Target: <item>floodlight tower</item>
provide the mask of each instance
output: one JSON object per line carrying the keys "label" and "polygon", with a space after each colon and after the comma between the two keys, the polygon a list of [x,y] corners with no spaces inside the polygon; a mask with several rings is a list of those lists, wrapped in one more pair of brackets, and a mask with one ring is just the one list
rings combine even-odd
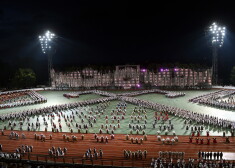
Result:
{"label": "floodlight tower", "polygon": [[209,28],[210,44],[211,42],[212,50],[212,83],[213,85],[217,85],[218,83],[218,49],[223,46],[225,33],[226,28],[218,25],[215,21]]}
{"label": "floodlight tower", "polygon": [[42,51],[45,54],[47,54],[48,60],[48,68],[49,82],[49,86],[51,86],[51,78],[52,62],[52,57],[54,54],[56,50],[55,49],[55,43],[53,41],[54,37],[55,39],[55,34],[50,32],[51,31],[46,31],[45,35],[39,36],[39,40],[41,45]]}

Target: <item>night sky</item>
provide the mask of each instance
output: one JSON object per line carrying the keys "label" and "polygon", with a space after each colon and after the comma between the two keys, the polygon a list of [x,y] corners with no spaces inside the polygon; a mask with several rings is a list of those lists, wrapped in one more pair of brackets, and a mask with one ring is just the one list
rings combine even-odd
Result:
{"label": "night sky", "polygon": [[57,50],[53,60],[53,67],[58,70],[73,66],[77,67],[87,65],[102,65],[133,64],[140,64],[144,66],[154,63],[158,64],[175,63],[186,63],[199,64],[211,66],[211,59],[212,55],[208,40],[205,35],[205,30],[211,23],[215,21],[222,25],[226,26],[227,30],[224,45],[219,52],[220,72],[223,79],[224,83],[228,83],[228,77],[232,66],[235,66],[235,38],[234,34],[235,30],[235,11],[232,4],[229,4],[222,1],[203,2],[197,1],[188,1],[188,3],[179,3],[179,1],[164,3],[156,0],[154,4],[146,1],[115,1],[111,0],[105,1],[100,0],[90,1],[86,0],[80,1],[28,1],[0,0],[0,65],[2,86],[5,86],[12,75],[17,68],[32,68],[37,74],[38,84],[44,84],[47,79],[47,58],[41,51],[38,36],[42,34],[47,30],[54,32],[58,37],[56,40]]}

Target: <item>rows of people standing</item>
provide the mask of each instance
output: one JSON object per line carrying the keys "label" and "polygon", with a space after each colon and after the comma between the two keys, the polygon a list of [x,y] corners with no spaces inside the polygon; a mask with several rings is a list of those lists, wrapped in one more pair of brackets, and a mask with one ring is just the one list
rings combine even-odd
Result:
{"label": "rows of people standing", "polygon": [[212,160],[212,159],[215,160],[219,160],[223,159],[223,152],[218,152],[220,151],[215,152],[209,151],[205,152],[207,151],[199,151],[198,153],[198,157],[199,159]]}
{"label": "rows of people standing", "polygon": [[193,121],[199,124],[205,124],[220,128],[226,129],[227,128],[231,130],[235,130],[235,122],[217,117],[216,116],[212,116],[205,114],[193,112],[188,110],[184,110],[176,107],[173,107],[166,105],[155,103],[149,101],[136,98],[132,97],[121,97],[120,99],[127,102],[140,106],[156,110],[157,111],[168,112],[170,116],[170,114],[184,119]]}
{"label": "rows of people standing", "polygon": [[[233,96],[235,93],[235,91],[231,90],[221,90],[214,92],[195,97],[191,99],[189,99],[189,102],[197,103],[213,107],[224,109],[231,110],[235,110],[235,106]],[[228,100],[225,99],[229,98],[228,99]]]}
{"label": "rows of people standing", "polygon": [[[35,91],[31,90],[22,90],[24,91],[11,92],[5,95],[6,94],[2,94],[1,97],[0,109],[10,108],[18,106],[24,106],[34,104],[43,103],[47,102],[47,98],[41,95]],[[12,94],[14,95],[11,95]]]}

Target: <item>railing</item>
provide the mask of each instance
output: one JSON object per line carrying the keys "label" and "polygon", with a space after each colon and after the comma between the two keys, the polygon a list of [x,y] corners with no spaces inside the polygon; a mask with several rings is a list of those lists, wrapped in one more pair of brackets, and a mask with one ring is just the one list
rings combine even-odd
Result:
{"label": "railing", "polygon": [[[60,157],[46,155],[38,154],[26,154],[18,159],[10,158],[0,157],[0,162],[11,163],[21,163],[31,165],[41,165],[56,166],[77,167],[95,167],[93,166],[100,167],[131,167],[151,167],[151,160],[147,160],[133,159],[125,160],[124,158],[118,157],[114,157],[114,159],[88,159],[82,158],[78,156],[58,156]],[[221,160],[211,160],[209,161],[214,161],[214,163],[218,164],[219,168],[222,168],[226,160],[222,160],[224,161],[222,163]],[[199,167],[199,162],[192,163],[186,162],[184,167],[189,167],[192,165],[195,167]],[[166,165],[167,166],[170,161],[169,159],[167,163],[163,163],[165,168]],[[235,166],[233,162],[232,166]],[[7,154],[11,154],[13,153],[9,153]]]}
{"label": "railing", "polygon": [[[115,157],[112,159],[104,159],[100,158],[96,159],[88,159],[82,158],[78,156],[57,156],[59,157],[46,155],[36,154],[25,154],[23,157],[21,154],[21,158],[17,159],[13,158],[10,158],[0,157],[0,162],[15,163],[23,163],[30,164],[30,165],[34,164],[41,165],[39,164],[48,165],[62,165],[70,167],[72,167],[76,165],[99,166],[103,166],[122,167],[150,167],[150,160],[149,160],[129,159],[129,160],[119,157]],[[10,154],[12,153],[7,153]]]}

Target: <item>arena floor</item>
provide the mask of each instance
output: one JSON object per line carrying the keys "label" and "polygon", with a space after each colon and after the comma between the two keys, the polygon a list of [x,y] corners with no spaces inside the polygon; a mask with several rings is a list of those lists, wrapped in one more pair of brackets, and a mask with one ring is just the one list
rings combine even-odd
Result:
{"label": "arena floor", "polygon": [[[2,146],[2,152],[14,153],[16,149],[23,144],[33,146],[33,152],[22,157],[22,159],[47,162],[48,163],[69,163],[95,165],[103,165],[127,167],[150,167],[151,159],[159,157],[159,151],[185,152],[185,161],[191,158],[198,159],[197,154],[199,150],[209,152],[218,152],[220,151],[224,153],[223,158],[230,161],[235,159],[235,149],[234,145],[235,137],[230,137],[230,143],[226,143],[226,138],[222,136],[225,130],[227,136],[232,135],[228,130],[206,125],[199,138],[204,140],[204,144],[196,144],[195,136],[192,143],[189,143],[189,135],[191,135],[191,131],[186,129],[182,118],[173,116],[169,116],[174,126],[173,130],[169,131],[168,135],[165,135],[165,131],[160,131],[158,126],[163,124],[159,121],[154,129],[152,123],[154,120],[156,111],[147,109],[147,122],[145,131],[148,139],[141,144],[136,142],[132,143],[130,140],[126,140],[126,134],[129,134],[129,138],[139,139],[144,138],[141,130],[138,136],[136,130],[129,129],[129,122],[133,125],[139,124],[144,125],[144,119],[138,123],[134,120],[132,124],[130,117],[133,110],[136,106],[131,104],[127,104],[127,112],[124,119],[120,121],[120,128],[117,127],[117,120],[110,120],[110,113],[116,106],[119,101],[111,101],[109,107],[108,105],[103,114],[97,117],[97,121],[93,126],[88,128],[88,133],[85,133],[85,129],[81,129],[79,134],[75,123],[81,124],[81,125],[88,122],[84,115],[89,115],[89,108],[95,108],[96,104],[86,107],[67,110],[61,112],[68,117],[76,110],[85,113],[82,117],[85,123],[82,123],[79,115],[74,115],[75,117],[72,122],[69,120],[66,125],[65,119],[61,117],[62,130],[59,132],[51,132],[52,128],[51,121],[58,125],[58,118],[57,114],[53,120],[51,117],[45,116],[46,120],[49,124],[46,133],[42,115],[30,117],[29,122],[24,119],[22,130],[19,127],[19,118],[11,121],[17,123],[13,131],[19,134],[19,138],[8,138],[12,131],[8,125],[8,121],[0,122],[0,130],[7,126],[7,130],[4,130],[4,135],[0,135],[0,143]],[[207,114],[235,121],[235,111],[224,110],[188,102],[188,99],[217,90],[209,90],[201,91],[181,91],[186,93],[185,97],[171,98],[166,98],[165,95],[157,94],[148,94],[137,96],[137,98],[184,109],[199,113]],[[101,96],[94,94],[80,95],[80,98],[64,98],[63,94],[71,91],[39,91],[39,93],[47,98],[47,103],[27,106],[4,109],[0,110],[0,114],[15,113],[29,109],[40,108],[55,105],[100,98]],[[128,159],[124,158],[123,153],[124,148],[126,150],[135,151],[139,150],[148,152],[146,159]],[[102,159],[95,160],[85,159],[83,156],[88,149],[94,147],[97,149],[101,148],[104,154]],[[48,156],[48,149],[54,147],[68,148],[67,154],[63,157],[56,158]],[[174,138],[173,131],[175,131],[179,141],[172,144],[163,143],[157,140],[156,134],[159,130],[162,138]],[[111,140],[111,136],[104,131],[102,134],[98,134],[101,125],[107,125],[109,130],[113,129],[114,124],[116,128],[114,131],[115,139]],[[36,123],[38,116],[41,126],[36,129],[31,129],[31,131],[27,131],[28,123]],[[94,138],[94,133],[97,133],[98,137],[109,137],[109,143],[97,142]],[[62,138],[65,133],[69,137],[76,136],[78,141],[67,141]],[[35,134],[41,135],[45,135],[45,142],[35,139]],[[210,144],[206,144],[208,137],[206,136],[206,130],[210,130]],[[115,93],[127,92],[129,91],[109,91]],[[213,138],[217,138],[217,143],[212,143]],[[105,116],[108,116],[108,123],[106,123]],[[25,134],[26,138],[22,138],[22,134]],[[168,126],[168,120],[164,123]],[[52,134],[52,139],[48,138]],[[70,123],[70,128],[67,124]],[[197,124],[193,123],[194,127]],[[73,128],[73,133],[70,132]],[[129,131],[132,130],[132,135]],[[84,139],[81,138],[84,134]]]}
{"label": "arena floor", "polygon": [[[169,106],[177,107],[199,113],[209,114],[209,115],[231,120],[235,120],[235,111],[231,111],[209,107],[188,102],[188,99],[204,94],[216,91],[214,90],[208,90],[204,91],[200,90],[201,91],[181,91],[186,93],[186,96],[172,99],[167,98],[163,95],[159,94],[149,94],[137,96],[135,97],[162,104],[171,105]],[[0,114],[19,112],[23,110],[28,109],[40,108],[53,105],[69,103],[86,100],[93,99],[101,97],[101,96],[94,94],[82,95],[78,98],[70,98],[70,99],[63,97],[63,94],[70,91],[39,91],[40,94],[44,96],[48,99],[47,103],[27,106],[4,109],[0,110]],[[115,134],[130,134],[131,129],[127,126],[130,122],[130,116],[132,111],[135,106],[128,103],[127,110],[127,114],[125,117],[125,119],[120,121],[121,127],[115,130]],[[107,115],[109,116],[112,109],[114,109],[119,101],[112,101],[110,105],[101,117],[97,119],[97,123],[95,124],[93,128],[89,128],[88,131],[90,133],[98,133],[99,129],[100,129],[102,124],[105,125],[105,116]],[[171,121],[174,125],[174,130],[170,131],[168,135],[172,135],[172,131],[175,131],[177,135],[190,135],[190,131],[186,131],[183,123],[183,119],[175,116],[170,116]],[[152,123],[154,119],[155,111],[147,109],[147,113],[148,121],[146,125],[147,129],[145,130],[146,134],[156,134],[159,130],[158,126],[162,123],[157,124],[156,128],[153,128]],[[231,134],[226,130],[222,130],[217,128],[211,127],[206,127],[202,133],[202,135],[206,135],[206,130],[210,130],[210,134],[213,136],[221,136],[223,131],[226,131],[229,136]],[[66,125],[65,121],[61,120],[61,124],[63,128],[61,131],[64,132],[70,132],[71,127],[76,133],[75,124],[72,124],[70,128]],[[0,129],[9,123],[6,122],[0,122]],[[42,126],[35,131],[45,131],[45,126],[41,125]],[[129,91],[109,91],[115,93],[127,92]],[[31,117],[30,122],[36,121],[36,117]],[[78,123],[82,122],[78,117],[74,119]],[[72,114],[71,110],[64,112],[68,115]],[[26,123],[23,127],[23,131],[27,129]],[[113,125],[117,124],[116,122],[112,123],[109,121],[108,125],[112,124]],[[43,122],[42,120],[42,116],[39,116],[39,120]],[[51,131],[51,127],[49,124],[48,131]],[[18,130],[20,129],[17,126],[13,129]],[[135,120],[133,124],[134,125],[138,123]],[[145,124],[141,120],[139,124]],[[161,131],[162,136],[166,132]],[[82,134],[86,130],[81,130]],[[134,130],[132,134],[137,134]]]}

